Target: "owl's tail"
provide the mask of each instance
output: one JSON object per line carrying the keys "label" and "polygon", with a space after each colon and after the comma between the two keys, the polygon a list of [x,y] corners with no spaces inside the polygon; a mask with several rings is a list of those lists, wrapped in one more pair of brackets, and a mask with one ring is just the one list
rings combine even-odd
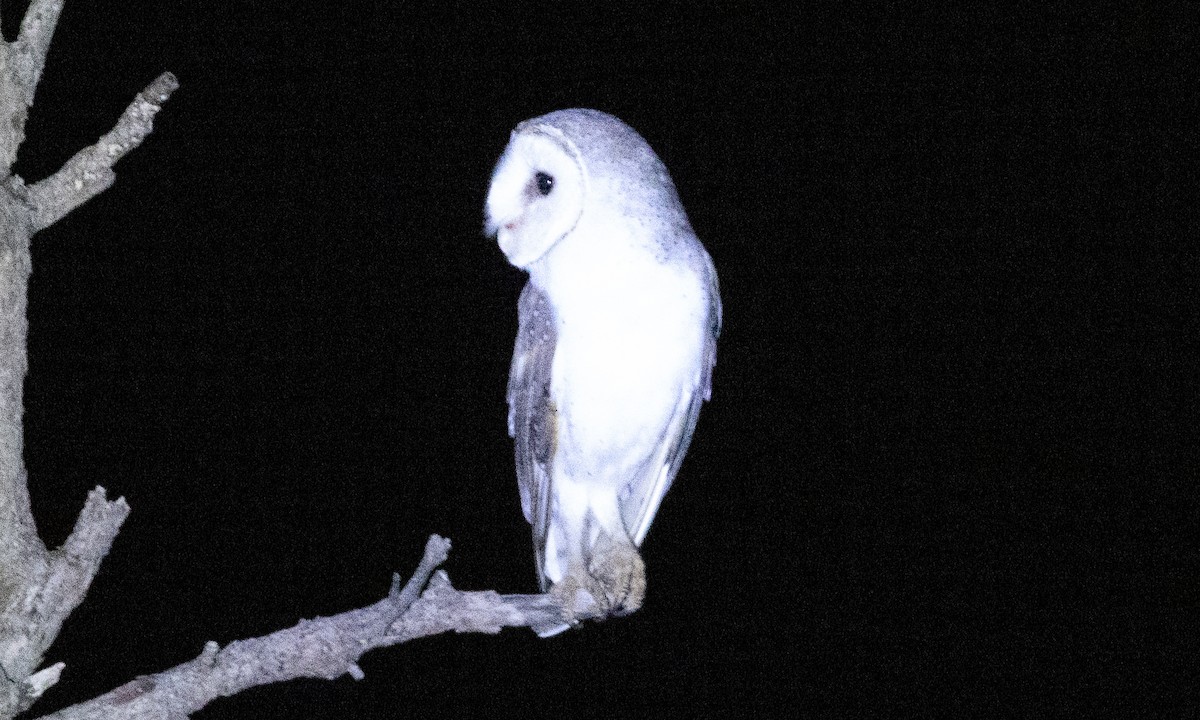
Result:
{"label": "owl's tail", "polygon": [[540,638],[548,638],[559,634],[571,628],[567,623],[560,622],[558,623],[541,625],[541,624],[532,626],[532,628]]}

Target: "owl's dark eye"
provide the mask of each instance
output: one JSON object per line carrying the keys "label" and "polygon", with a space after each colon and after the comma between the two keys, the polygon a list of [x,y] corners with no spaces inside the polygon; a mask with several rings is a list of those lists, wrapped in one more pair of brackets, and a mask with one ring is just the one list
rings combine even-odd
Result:
{"label": "owl's dark eye", "polygon": [[538,190],[542,196],[548,196],[553,189],[554,179],[551,175],[543,172],[537,172],[535,178]]}

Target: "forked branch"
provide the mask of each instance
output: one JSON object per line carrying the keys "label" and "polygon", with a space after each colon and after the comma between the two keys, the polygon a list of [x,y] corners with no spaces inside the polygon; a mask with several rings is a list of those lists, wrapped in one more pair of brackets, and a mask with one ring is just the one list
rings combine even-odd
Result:
{"label": "forked branch", "polygon": [[491,591],[465,592],[452,587],[446,574],[436,568],[446,560],[451,541],[433,534],[428,540],[421,563],[402,589],[397,575],[388,596],[372,605],[333,616],[304,620],[292,627],[261,637],[232,642],[223,647],[210,640],[197,658],[162,672],[140,677],[94,699],[45,716],[43,720],[158,719],[181,718],[199,710],[216,698],[232,695],[252,687],[299,678],[333,679],[347,673],[356,680],[365,677],[357,661],[367,651],[449,631],[497,633],[504,627],[537,627],[562,621],[562,610],[551,595],[501,595]]}
{"label": "forked branch", "polygon": [[161,75],[143,90],[126,109],[114,127],[94,144],[78,152],[53,175],[29,187],[29,200],[35,210],[33,217],[34,231],[44,229],[112,185],[115,180],[113,165],[141,143],[151,131],[154,117],[179,84],[175,76],[168,72]]}

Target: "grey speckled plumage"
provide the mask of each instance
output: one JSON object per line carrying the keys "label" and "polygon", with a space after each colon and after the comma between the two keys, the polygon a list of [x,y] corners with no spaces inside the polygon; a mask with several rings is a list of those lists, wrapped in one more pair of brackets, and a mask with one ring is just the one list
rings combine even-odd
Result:
{"label": "grey speckled plumage", "polygon": [[531,282],[523,289],[519,302],[519,327],[514,349],[507,394],[509,408],[508,430],[515,443],[515,458],[522,510],[526,519],[533,526],[535,551],[539,578],[543,591],[547,589],[542,564],[545,546],[545,535],[549,520],[549,468],[552,461],[554,412],[550,394],[551,369],[555,344],[554,330],[550,307],[545,297]]}

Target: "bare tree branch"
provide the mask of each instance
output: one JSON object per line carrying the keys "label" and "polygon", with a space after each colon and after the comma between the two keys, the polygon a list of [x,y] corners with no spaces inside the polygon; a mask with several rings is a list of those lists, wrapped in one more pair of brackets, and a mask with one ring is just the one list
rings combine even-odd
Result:
{"label": "bare tree branch", "polygon": [[24,127],[44,65],[50,42],[65,0],[33,0],[23,20],[18,38],[10,44],[0,39],[0,177],[6,176],[16,157],[17,151],[24,138]]}
{"label": "bare tree branch", "polygon": [[[52,640],[58,633],[63,622],[82,601],[130,510],[123,497],[109,502],[103,487],[97,487],[90,492],[72,532],[60,548],[51,553],[46,576],[34,601],[29,603],[26,611],[30,620],[40,626],[40,634]],[[40,652],[48,648],[48,643]]]}
{"label": "bare tree branch", "polygon": [[109,503],[102,488],[92,491],[69,539],[57,550],[49,553],[38,536],[31,510],[23,454],[23,383],[27,368],[27,288],[31,268],[30,243],[32,235],[112,184],[112,165],[141,142],[150,131],[154,115],[178,84],[173,76],[165,73],[137,97],[110,132],[94,145],[77,154],[53,176],[29,188],[10,171],[24,136],[24,127],[64,0],[32,0],[15,42],[0,41],[0,718],[10,718],[26,709],[57,681],[65,666],[61,662],[39,670],[48,648],[55,640],[66,618],[80,604],[129,510],[123,499]]}
{"label": "bare tree branch", "polygon": [[14,76],[11,48],[8,44],[0,41],[0,178],[8,177],[12,164],[15,162],[17,150],[24,138],[24,128],[27,117],[28,107],[22,92],[18,89],[20,84]]}
{"label": "bare tree branch", "polygon": [[176,77],[169,72],[161,75],[141,92],[127,108],[112,130],[94,144],[76,153],[59,171],[29,187],[28,199],[35,209],[33,219],[35,231],[48,227],[74,209],[111,186],[116,178],[112,166],[130,151],[139,146],[152,129],[153,118],[178,85]]}
{"label": "bare tree branch", "polygon": [[20,72],[27,94],[27,102],[31,104],[42,72],[53,35],[64,4],[65,0],[33,0],[22,20],[19,36],[14,44],[16,52],[26,56],[27,60],[23,63]]}
{"label": "bare tree branch", "polygon": [[223,648],[210,640],[197,658],[163,672],[140,677],[90,701],[44,716],[43,720],[161,720],[186,717],[220,697],[232,695],[252,687],[304,677],[332,679],[346,673],[359,680],[365,676],[357,661],[367,651],[449,631],[497,633],[504,627],[535,627],[562,622],[563,612],[552,595],[501,595],[494,592],[463,592],[452,587],[446,573],[434,570],[446,559],[451,542],[434,534],[427,542],[422,562],[402,590],[397,576],[387,597],[371,606],[328,617],[300,621],[296,626],[257,638],[232,642]]}
{"label": "bare tree branch", "polygon": [[49,647],[57,637],[63,623],[83,599],[130,508],[122,498],[109,503],[103,488],[98,487],[91,492],[72,532],[61,548],[49,554],[48,562],[41,564],[36,573],[8,595],[4,606],[0,608],[0,661],[6,681],[0,694],[0,711],[20,712],[28,708],[42,693],[56,682],[63,668],[62,663],[35,673]]}

